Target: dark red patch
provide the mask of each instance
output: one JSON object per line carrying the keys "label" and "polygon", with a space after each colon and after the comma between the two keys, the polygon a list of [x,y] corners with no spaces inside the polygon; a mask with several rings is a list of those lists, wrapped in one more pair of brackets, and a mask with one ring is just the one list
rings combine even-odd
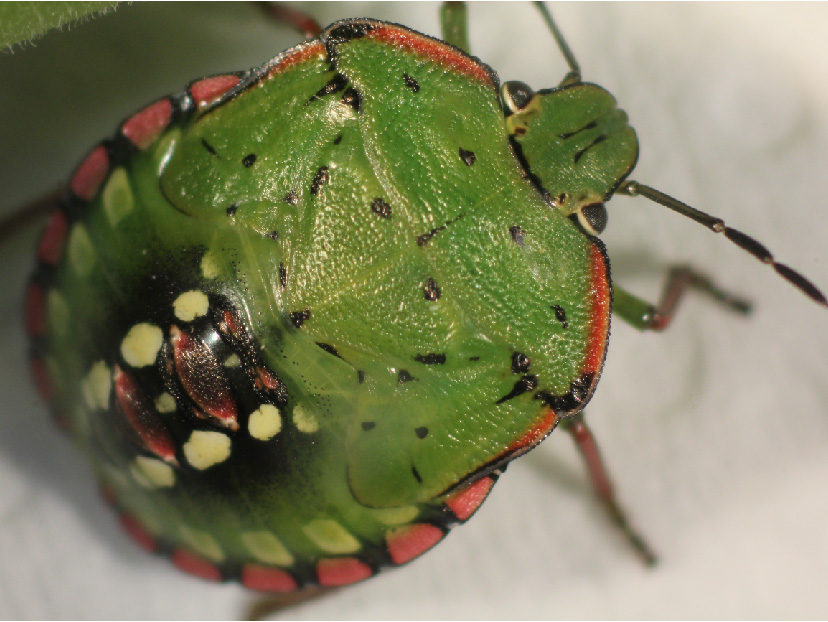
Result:
{"label": "dark red patch", "polygon": [[68,227],[66,216],[62,210],[56,209],[51,214],[44,231],[39,240],[37,251],[37,255],[40,261],[52,265],[56,264],[60,259],[63,253]]}
{"label": "dark red patch", "polygon": [[365,35],[367,38],[379,40],[394,46],[426,57],[454,71],[477,80],[489,86],[494,88],[494,81],[489,71],[479,62],[447,44],[424,36],[406,29],[391,25],[381,25],[372,29]]}
{"label": "dark red patch", "polygon": [[403,564],[419,556],[437,544],[444,536],[444,532],[434,525],[422,523],[423,524],[414,524],[390,530],[386,535],[386,544],[393,563],[398,565]]}
{"label": "dark red patch", "polygon": [[317,564],[317,577],[319,585],[325,587],[341,586],[357,582],[370,577],[373,573],[372,569],[366,564],[355,558],[344,558],[322,559]]}
{"label": "dark red patch", "polygon": [[240,82],[240,78],[235,75],[220,75],[202,79],[193,83],[190,87],[189,91],[192,98],[198,108],[201,108],[211,103]]}
{"label": "dark red patch", "polygon": [[103,483],[100,487],[100,493],[104,501],[109,505],[114,507],[117,506],[117,496],[114,489],[109,484]]}
{"label": "dark red patch", "polygon": [[28,334],[32,336],[39,336],[45,334],[45,295],[41,286],[37,284],[33,283],[29,287],[26,293],[25,304],[25,325]]}
{"label": "dark red patch", "polygon": [[205,415],[215,418],[230,430],[238,430],[237,410],[233,393],[223,368],[218,362],[209,347],[201,341],[194,338],[187,332],[172,325],[170,332],[175,368],[182,385],[191,399]]}
{"label": "dark red patch", "polygon": [[245,564],[242,569],[241,581],[244,586],[251,589],[270,592],[290,592],[298,589],[298,585],[295,579],[287,572],[283,570],[254,564]]}
{"label": "dark red patch", "polygon": [[109,159],[107,151],[104,145],[100,145],[92,150],[74,172],[69,183],[71,191],[82,200],[89,201],[94,198],[109,171]]}
{"label": "dark red patch", "polygon": [[167,97],[148,106],[125,121],[121,127],[121,133],[140,149],[144,149],[153,143],[169,124],[172,117],[173,109],[171,102]]}
{"label": "dark red patch", "polygon": [[127,420],[138,435],[146,449],[168,463],[178,465],[175,456],[176,445],[165,425],[156,411],[153,403],[145,394],[133,377],[116,366],[114,376],[114,382],[115,394],[121,409]]}
{"label": "dark red patch", "polygon": [[132,516],[122,512],[118,517],[119,522],[125,531],[136,544],[148,552],[154,552],[157,548],[157,539],[151,534]]}
{"label": "dark red patch", "polygon": [[326,58],[326,51],[324,45],[318,41],[314,41],[308,44],[303,44],[294,49],[291,53],[280,59],[268,72],[266,78],[270,78],[308,60],[320,60]]}
{"label": "dark red patch", "polygon": [[174,551],[171,558],[174,565],[185,572],[203,579],[217,582],[222,580],[221,572],[217,566],[205,558],[195,554],[187,550],[179,548]]}
{"label": "dark red patch", "polygon": [[42,359],[33,357],[30,361],[30,368],[33,379],[38,392],[45,401],[51,401],[54,396],[53,386],[45,365]]}
{"label": "dark red patch", "polygon": [[610,312],[611,299],[607,261],[599,245],[592,244],[590,260],[590,279],[591,283],[590,296],[590,315],[588,340],[584,363],[582,369],[582,374],[594,373],[596,382],[603,365],[609,332]]}
{"label": "dark red patch", "polygon": [[484,477],[471,484],[465,488],[453,494],[446,500],[446,504],[460,521],[466,521],[474,513],[487,497],[494,483],[493,477]]}

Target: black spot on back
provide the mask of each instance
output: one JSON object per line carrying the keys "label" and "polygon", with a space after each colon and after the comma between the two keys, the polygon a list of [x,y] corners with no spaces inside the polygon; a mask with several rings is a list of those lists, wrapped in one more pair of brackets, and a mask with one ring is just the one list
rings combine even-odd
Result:
{"label": "black spot on back", "polygon": [[335,76],[312,96],[308,100],[305,105],[307,105],[315,101],[343,90],[347,84],[347,78],[341,74],[336,74]]}
{"label": "black spot on back", "polygon": [[329,181],[329,166],[321,166],[318,170],[311,184],[310,191],[312,195],[317,195],[321,187]]}
{"label": "black spot on back", "polygon": [[201,142],[202,146],[213,156],[218,157],[218,155],[215,149],[203,138],[202,137]]}
{"label": "black spot on back", "polygon": [[446,360],[446,356],[445,353],[429,353],[424,355],[418,354],[414,357],[414,360],[423,364],[429,365],[440,364],[445,364]]}
{"label": "black spot on back", "polygon": [[527,392],[532,391],[537,388],[538,382],[537,376],[531,375],[525,375],[515,383],[510,393],[502,397],[494,403],[498,405],[503,403]]}
{"label": "black spot on back", "polygon": [[283,199],[283,201],[292,205],[298,205],[298,196],[296,190],[291,190]]}
{"label": "black spot on back", "polygon": [[418,483],[422,484],[423,481],[421,476],[416,467],[412,465],[412,474],[417,481]]}
{"label": "black spot on back", "polygon": [[375,428],[376,427],[376,423],[372,421],[365,421],[361,423],[361,426],[364,431],[369,431]]}
{"label": "black spot on back", "polygon": [[360,112],[361,108],[361,102],[362,98],[360,93],[353,87],[349,87],[344,93],[340,101],[344,104],[349,106],[355,110],[356,112]]}
{"label": "black spot on back", "polygon": [[301,311],[295,311],[290,313],[290,320],[293,325],[297,328],[301,327],[305,321],[309,319],[310,315],[310,309],[306,309]]}
{"label": "black spot on back", "polygon": [[530,358],[524,354],[516,351],[512,356],[511,361],[511,371],[516,374],[528,372],[530,367]]}
{"label": "black spot on back", "polygon": [[585,403],[589,395],[589,391],[593,384],[594,373],[590,372],[585,374],[578,379],[570,383],[570,390],[565,395],[559,396],[550,393],[546,391],[539,391],[534,397],[551,408],[554,412],[560,416],[577,412],[583,409]]}
{"label": "black spot on back", "polygon": [[342,359],[342,356],[338,352],[335,347],[329,344],[324,343],[320,342],[316,342],[316,345],[323,350],[336,357]]}
{"label": "black spot on back", "polygon": [[390,219],[392,216],[392,208],[386,201],[381,198],[375,198],[371,204],[371,208],[373,212],[386,219]]}
{"label": "black spot on back", "polygon": [[430,301],[434,301],[438,300],[441,296],[441,290],[437,283],[433,278],[429,277],[426,282],[424,288],[424,295],[426,300]]}
{"label": "black spot on back", "polygon": [[281,290],[285,291],[287,284],[287,271],[284,265],[281,262],[279,265],[279,275]]}
{"label": "black spot on back", "polygon": [[476,157],[474,152],[465,150],[460,146],[459,151],[460,158],[464,161],[467,166],[471,166],[475,163]]}
{"label": "black spot on back", "polygon": [[342,140],[342,135],[340,134],[334,139],[333,144],[335,145],[339,145]]}
{"label": "black spot on back", "polygon": [[414,429],[415,433],[419,439],[424,439],[428,434],[428,428],[424,426],[420,427]]}
{"label": "black spot on back", "polygon": [[231,219],[235,217],[236,212],[238,208],[238,204],[233,204],[226,209],[226,213]]}
{"label": "black spot on back", "polygon": [[417,93],[420,89],[420,85],[417,80],[412,77],[406,73],[404,73],[403,78],[406,86],[412,90],[412,92]]}
{"label": "black spot on back", "polygon": [[398,384],[404,384],[404,383],[416,380],[416,378],[411,375],[407,370],[400,370],[398,373]]}
{"label": "black spot on back", "polygon": [[558,305],[552,305],[551,309],[552,308],[555,312],[556,319],[559,321],[564,329],[568,329],[568,322],[565,310],[562,306]]}
{"label": "black spot on back", "polygon": [[257,156],[251,153],[244,157],[241,162],[245,168],[249,168],[256,162]]}
{"label": "black spot on back", "polygon": [[513,225],[509,230],[512,238],[514,242],[520,246],[524,246],[524,233],[521,227],[517,225]]}
{"label": "black spot on back", "polygon": [[278,230],[274,230],[264,236],[267,237],[275,241],[277,241],[279,237]]}
{"label": "black spot on back", "polygon": [[361,370],[357,370],[357,378],[358,384],[363,384],[365,379],[365,372]]}

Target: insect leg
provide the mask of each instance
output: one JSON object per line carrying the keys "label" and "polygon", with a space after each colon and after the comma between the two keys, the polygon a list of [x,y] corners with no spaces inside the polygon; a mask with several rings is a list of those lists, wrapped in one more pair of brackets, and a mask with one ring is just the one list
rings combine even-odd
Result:
{"label": "insect leg", "polygon": [[562,421],[561,426],[570,434],[586,464],[594,491],[603,505],[613,523],[620,529],[635,551],[646,565],[651,566],[657,562],[657,558],[643,537],[633,529],[625,513],[617,501],[611,481],[592,432],[585,423],[582,412],[571,419]]}
{"label": "insect leg", "polygon": [[308,39],[316,38],[322,32],[322,28],[318,22],[307,13],[291,8],[281,4],[264,1],[253,2],[272,19],[277,22],[286,24],[292,27]]}
{"label": "insect leg", "polygon": [[613,283],[613,313],[639,330],[648,330],[663,331],[669,326],[686,291],[691,288],[703,292],[732,311],[743,314],[749,314],[751,307],[749,302],[719,288],[705,275],[685,266],[676,266],[668,272],[659,304],[655,306],[635,296]]}
{"label": "insect leg", "polygon": [[447,1],[442,3],[440,11],[440,16],[442,35],[442,39],[448,43],[455,46],[470,54],[470,49],[468,35],[468,29],[467,8],[465,2],[457,1]]}
{"label": "insect leg", "polygon": [[20,228],[27,225],[48,215],[65,193],[65,189],[62,188],[49,194],[42,196],[28,204],[16,209],[14,212],[4,217],[0,222],[0,242],[11,236],[16,231]]}

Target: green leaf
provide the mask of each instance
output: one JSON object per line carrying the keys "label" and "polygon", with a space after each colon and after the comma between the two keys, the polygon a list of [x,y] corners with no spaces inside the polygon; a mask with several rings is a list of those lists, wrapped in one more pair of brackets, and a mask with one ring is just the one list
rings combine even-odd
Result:
{"label": "green leaf", "polygon": [[97,13],[105,13],[115,6],[118,2],[104,1],[40,2],[17,1],[0,3],[0,50],[8,49],[13,45],[31,41],[53,28],[58,28]]}

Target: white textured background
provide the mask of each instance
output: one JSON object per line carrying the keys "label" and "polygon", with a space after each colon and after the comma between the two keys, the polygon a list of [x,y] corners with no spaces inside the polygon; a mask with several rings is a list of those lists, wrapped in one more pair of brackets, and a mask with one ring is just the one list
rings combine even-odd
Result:
{"label": "white textured background", "polygon": [[[664,335],[641,335],[616,321],[605,374],[589,413],[627,509],[662,557],[656,569],[644,569],[602,517],[568,439],[557,433],[530,455],[514,463],[476,517],[426,556],[405,567],[282,614],[291,618],[825,618],[828,610],[828,314],[720,237],[640,199],[619,198],[611,202],[607,240],[617,281],[640,295],[656,299],[665,267],[673,261],[691,262],[757,303],[752,319],[733,317],[700,297],[690,297],[672,328]],[[828,290],[828,198],[825,191],[828,155],[828,6],[824,4],[588,4],[565,4],[554,9],[588,79],[615,93],[638,131],[642,149],[635,178],[670,192],[754,235],[776,254]],[[0,245],[0,618],[239,618],[256,598],[235,585],[212,585],[184,576],[164,560],[141,553],[122,534],[98,494],[81,455],[52,427],[28,380],[21,313],[22,297],[38,226]],[[35,47],[0,56],[0,209],[3,213],[64,181],[79,157],[125,115],[200,75],[254,66],[298,40],[293,33],[268,25],[249,5],[138,5],[98,21],[45,37]],[[534,11],[524,4],[487,3],[471,5],[472,50],[506,79],[523,79],[537,88],[554,86],[566,69]],[[323,24],[343,17],[368,16],[400,22],[430,34],[438,34],[435,4],[323,3],[306,6]]]}

